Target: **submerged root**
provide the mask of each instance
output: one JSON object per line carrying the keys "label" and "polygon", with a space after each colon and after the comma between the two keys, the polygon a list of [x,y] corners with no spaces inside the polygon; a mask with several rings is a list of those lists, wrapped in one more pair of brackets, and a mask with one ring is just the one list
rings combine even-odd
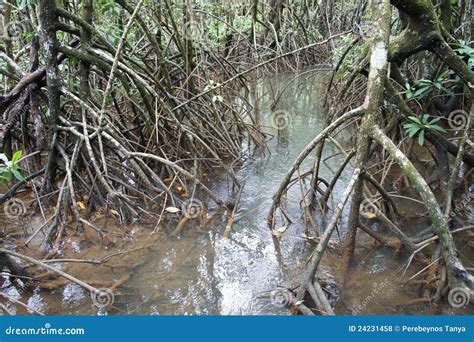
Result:
{"label": "submerged root", "polygon": [[[464,132],[458,146],[449,146],[445,143],[437,143],[438,152],[441,145],[457,157],[450,175],[445,204],[440,204],[425,179],[410,159],[412,153],[405,154],[391,133],[396,127],[398,122],[409,116],[416,116],[392,85],[388,77],[388,67],[392,68],[395,72],[393,77],[399,80],[406,78],[397,67],[409,56],[423,50],[434,52],[447,65],[472,89],[474,74],[449,45],[441,20],[430,1],[391,1],[385,0],[373,4],[374,27],[372,39],[364,45],[360,68],[356,69],[356,75],[352,75],[342,89],[343,96],[349,90],[359,71],[368,77],[364,102],[357,110],[360,119],[357,137],[354,166],[363,175],[348,186],[349,193],[344,194],[343,199],[335,209],[335,214],[340,213],[348,196],[352,195],[347,231],[343,248],[341,279],[342,287],[346,284],[348,273],[355,251],[357,229],[361,229],[383,245],[405,249],[411,253],[410,263],[415,255],[427,265],[430,271],[428,277],[422,281],[427,296],[413,301],[438,300],[448,292],[462,291],[467,302],[474,302],[474,278],[461,263],[449,224],[452,218],[452,195],[457,183],[461,161],[470,166],[468,153],[464,151],[470,128],[469,120],[462,128]],[[433,255],[432,260],[441,261],[442,267],[434,267],[421,252],[424,243],[396,221],[403,218],[391,196],[373,174],[372,168],[384,176],[395,162],[426,207],[431,221],[431,231],[439,242],[439,258]],[[322,155],[323,141],[341,122],[342,118],[348,119],[348,113],[331,123],[302,151],[276,193],[268,217],[270,227],[274,226],[274,212],[279,206],[281,197],[286,193],[292,175],[316,146],[320,146],[317,157]],[[303,299],[308,292],[316,299],[312,281],[319,263],[318,259],[312,259],[309,267],[310,276],[305,275],[300,290],[295,297],[297,302]],[[407,17],[408,24],[399,36],[391,37],[390,23],[392,4]],[[386,205],[386,214],[370,200],[363,200],[369,190],[366,183],[370,183],[378,192]],[[320,258],[332,233],[334,215],[312,255]],[[376,233],[361,222],[361,217],[368,219],[376,218],[389,230],[390,235]],[[393,118],[387,125],[381,114],[388,112],[383,106],[386,94],[400,110],[390,112]],[[330,183],[329,192],[334,188],[334,184],[352,157],[349,153]],[[470,89],[467,96],[468,108],[473,98]],[[323,203],[327,202],[330,192],[323,196]],[[419,21],[420,16],[426,16],[427,20]],[[426,134],[430,140],[434,139],[433,135]],[[312,164],[319,168],[319,161]],[[312,174],[317,177],[318,169]],[[367,211],[367,204],[372,208]],[[438,141],[447,140],[441,137]],[[371,167],[371,175],[367,170]]]}

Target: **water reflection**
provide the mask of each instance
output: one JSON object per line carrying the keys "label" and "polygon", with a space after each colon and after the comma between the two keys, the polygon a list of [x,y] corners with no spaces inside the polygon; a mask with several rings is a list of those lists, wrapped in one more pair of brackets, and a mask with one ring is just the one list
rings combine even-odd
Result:
{"label": "water reflection", "polygon": [[[285,74],[261,79],[249,85],[247,100],[236,104],[248,110],[252,120],[260,125],[266,136],[259,137],[268,140],[268,149],[248,160],[236,173],[236,178],[245,186],[228,238],[222,237],[227,223],[222,215],[213,216],[204,228],[191,220],[176,237],[171,234],[175,226],[161,227],[168,234],[143,253],[146,262],[134,268],[129,280],[115,297],[118,314],[177,314],[222,315],[289,314],[285,309],[271,304],[270,293],[278,285],[292,285],[298,280],[308,255],[314,247],[302,239],[305,223],[302,214],[302,192],[298,183],[289,190],[285,202],[285,211],[293,221],[284,234],[277,254],[266,220],[274,191],[299,153],[324,127],[325,115],[322,105],[328,74],[321,72],[305,72],[299,75]],[[337,307],[337,314],[406,314],[461,313],[446,307],[434,311],[427,303],[406,306],[394,304],[411,302],[417,296],[413,289],[399,285],[401,261],[392,249],[375,247],[372,240],[360,233],[356,256],[357,266],[352,270],[347,289],[348,296]],[[98,314],[91,305],[89,295],[76,285],[68,284],[59,291],[29,293],[28,305],[42,311],[46,306],[51,314]],[[326,142],[320,176],[329,179],[345,157],[334,143]],[[337,247],[326,255],[321,266],[322,273],[337,274],[340,258]],[[226,178],[216,180],[210,187],[222,199],[235,196]],[[337,201],[350,177],[349,169],[340,178],[334,190],[333,200]],[[472,246],[460,249],[463,262],[472,267]],[[314,160],[308,158],[301,166],[300,174],[310,171]],[[19,294],[14,292],[12,287],[4,284],[3,292],[19,300]],[[336,138],[343,148],[349,149],[346,136],[343,132]],[[80,245],[72,241],[71,248],[76,254],[84,250]],[[410,222],[414,229],[426,227],[426,222]],[[465,208],[467,219],[472,218],[472,206]],[[317,216],[318,225],[323,227],[324,217]],[[347,220],[346,212],[339,227],[343,228]],[[145,227],[138,227],[136,231],[148,233]],[[277,217],[277,228],[281,228],[281,218]],[[304,186],[309,189],[309,177]],[[124,275],[117,271],[117,279]]]}
{"label": "water reflection", "polygon": [[[303,231],[300,203],[301,194],[298,187],[292,188],[288,194],[287,210],[294,222],[282,240],[280,260],[277,255],[265,219],[276,187],[300,151],[324,127],[325,115],[322,104],[328,74],[313,71],[295,78],[295,74],[280,75],[259,80],[249,86],[248,102],[252,107],[252,120],[259,124],[267,135],[269,151],[246,163],[236,174],[240,182],[245,184],[237,214],[228,239],[222,237],[225,222],[218,222],[206,232],[186,231],[178,239],[165,244],[167,250],[157,254],[135,280],[145,293],[152,283],[160,285],[160,297],[153,304],[163,314],[286,314],[286,310],[270,305],[269,294],[277,285],[292,282],[297,264],[301,264],[310,247],[301,238]],[[213,185],[213,190],[222,198],[233,197],[226,180]],[[327,156],[337,152],[337,148],[328,145],[326,152]],[[327,163],[335,168],[339,159],[333,158]],[[309,170],[311,165],[310,159],[302,166],[302,170]],[[324,168],[322,176],[329,176],[329,169]],[[343,186],[336,188],[336,194],[343,190]]]}

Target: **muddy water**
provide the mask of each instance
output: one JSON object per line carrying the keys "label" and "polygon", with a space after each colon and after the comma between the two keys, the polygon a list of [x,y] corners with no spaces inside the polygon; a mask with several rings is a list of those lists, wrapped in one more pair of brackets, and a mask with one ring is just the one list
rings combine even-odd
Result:
{"label": "muddy water", "polygon": [[[259,123],[267,134],[269,150],[248,159],[235,174],[241,184],[245,184],[231,231],[226,239],[223,234],[227,222],[219,215],[212,216],[214,209],[210,202],[208,208],[210,221],[204,226],[196,220],[189,222],[177,236],[171,235],[176,223],[160,224],[157,234],[149,235],[157,225],[153,222],[123,229],[107,227],[117,233],[109,241],[109,254],[132,249],[138,244],[148,243],[151,248],[141,249],[133,255],[118,256],[124,267],[75,269],[74,274],[82,279],[113,279],[117,281],[125,275],[130,277],[115,293],[114,309],[104,312],[92,306],[89,294],[74,284],[62,286],[52,291],[37,290],[20,292],[7,284],[3,284],[3,292],[41,311],[52,314],[149,314],[273,315],[288,314],[287,311],[272,303],[270,293],[279,285],[291,287],[296,284],[306,261],[314,246],[304,239],[304,221],[301,215],[301,188],[298,183],[288,192],[285,208],[293,222],[284,233],[277,250],[265,221],[274,191],[302,148],[324,127],[324,113],[322,103],[328,74],[320,71],[302,74],[295,79],[296,74],[285,74],[261,79],[250,85],[247,99],[252,108],[252,119]],[[407,255],[396,255],[393,250],[375,246],[372,239],[361,233],[358,238],[356,263],[351,271],[347,291],[341,295],[338,314],[460,314],[473,313],[471,308],[454,309],[447,306],[434,308],[428,303],[418,303],[414,300],[420,296],[416,286],[402,284],[423,267],[414,264],[404,272],[403,265]],[[325,161],[321,167],[322,178],[329,179],[344,157],[334,142],[325,145]],[[72,238],[66,244],[73,257],[92,258],[91,253],[95,251],[98,256],[102,247],[88,244],[86,238],[76,239]],[[325,256],[321,268],[324,274],[338,275],[340,255],[337,245],[339,238],[335,233],[331,251]],[[222,198],[236,198],[226,178],[214,180],[212,188]],[[473,248],[468,239],[460,239],[460,251],[466,266],[473,267]],[[341,195],[350,176],[348,170],[337,184],[334,193],[334,201]],[[405,223],[414,231],[427,227],[424,218]],[[349,149],[348,132],[341,132],[337,140],[342,147]],[[404,204],[408,209],[422,212],[423,208],[412,203]],[[309,159],[301,168],[301,175],[309,170],[311,166]],[[339,227],[343,229],[347,220],[346,212]],[[245,101],[237,104],[249,109]],[[468,209],[468,218],[473,219],[472,214]],[[377,223],[373,223],[375,229],[381,229]],[[136,265],[131,270],[125,266]],[[280,220],[275,228],[281,228]]]}
{"label": "muddy water", "polygon": [[[155,254],[150,255],[150,260],[137,274],[130,283],[140,291],[142,300],[140,308],[131,312],[150,314],[288,314],[285,310],[271,303],[271,291],[279,285],[291,287],[296,283],[309,254],[315,246],[304,241],[304,221],[301,215],[301,188],[296,184],[289,192],[285,208],[293,223],[286,231],[281,240],[280,250],[276,251],[265,220],[275,189],[299,153],[314,136],[323,129],[325,115],[322,105],[328,74],[323,72],[304,74],[295,79],[296,74],[286,74],[262,79],[250,86],[248,102],[253,106],[253,117],[271,137],[268,142],[269,152],[249,160],[236,174],[239,182],[245,185],[237,214],[238,219],[234,222],[229,238],[222,237],[225,226],[224,220],[204,228],[188,226],[178,238],[169,238]],[[408,267],[405,275],[403,266],[406,255],[396,256],[393,250],[376,247],[371,239],[364,234],[360,234],[358,244],[357,261],[350,276],[346,295],[341,294],[341,303],[338,308],[340,314],[407,314],[466,313],[468,309],[454,310],[449,307],[432,308],[429,304],[412,302],[419,296],[416,287],[400,285],[422,267]],[[328,143],[325,148],[324,159],[329,158],[322,165],[321,176],[329,180],[344,157],[334,144]],[[337,247],[338,235],[333,236],[335,248],[324,259],[322,270],[326,273],[338,275],[340,255]],[[223,198],[232,198],[233,193],[225,179],[212,188]],[[338,199],[344,190],[350,176],[350,167],[335,187],[334,200]],[[461,247],[467,267],[471,267],[473,258],[472,247],[464,243]],[[426,222],[422,219],[408,222],[414,231],[426,228]],[[350,148],[347,131],[338,135],[338,142],[346,149]],[[423,207],[409,203],[399,203],[415,212],[423,212]],[[309,170],[311,159],[301,167],[301,174]],[[343,216],[340,228],[344,227],[347,220],[347,211]]]}
{"label": "muddy water", "polygon": [[[269,135],[268,151],[248,161],[236,174],[240,183],[245,185],[239,204],[237,215],[228,238],[223,238],[224,220],[199,232],[189,226],[179,238],[170,239],[133,281],[143,289],[145,298],[155,290],[160,292],[160,298],[144,307],[155,308],[163,314],[285,314],[284,310],[272,305],[269,296],[276,285],[287,283],[298,265],[303,263],[310,247],[302,240],[303,228],[299,201],[300,187],[294,187],[289,193],[287,209],[294,223],[286,232],[282,240],[280,254],[276,251],[265,220],[275,189],[298,154],[304,147],[324,127],[324,114],[322,103],[327,75],[321,72],[301,76],[286,87],[295,76],[291,74],[263,79],[250,86],[249,101],[254,108],[253,117]],[[228,189],[228,182],[224,180],[213,187],[222,198],[232,198],[232,189]],[[328,146],[327,156],[338,152],[334,146]],[[337,159],[329,159],[327,164],[335,169]],[[274,109],[269,108],[284,90]],[[301,172],[307,171],[311,164],[305,164]],[[340,186],[335,193],[343,190]]]}

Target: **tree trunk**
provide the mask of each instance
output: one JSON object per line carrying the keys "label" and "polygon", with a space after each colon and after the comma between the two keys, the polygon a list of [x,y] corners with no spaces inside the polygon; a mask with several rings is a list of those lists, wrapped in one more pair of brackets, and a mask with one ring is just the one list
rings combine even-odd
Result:
{"label": "tree trunk", "polygon": [[39,16],[41,27],[41,39],[44,51],[44,55],[46,72],[48,95],[49,115],[49,132],[48,136],[49,148],[49,155],[45,175],[45,179],[43,189],[46,192],[52,192],[52,185],[55,175],[57,152],[55,146],[57,123],[60,112],[60,92],[61,82],[57,59],[58,47],[58,41],[56,36],[57,24],[56,4],[54,0],[38,0]]}
{"label": "tree trunk", "polygon": [[[375,33],[370,43],[370,65],[366,97],[363,106],[365,110],[365,114],[362,120],[358,135],[355,167],[363,169],[367,166],[369,156],[370,144],[370,133],[372,128],[379,120],[383,103],[383,98],[384,86],[387,74],[388,67],[388,63],[387,59],[390,33],[390,27],[391,7],[388,0],[384,0],[373,5],[373,20],[374,26],[371,31]],[[343,248],[343,261],[342,276],[345,282],[349,267],[349,263],[354,253],[356,233],[359,222],[359,215],[360,207],[363,197],[363,178],[359,178],[355,186],[351,204],[348,225],[348,229]]]}

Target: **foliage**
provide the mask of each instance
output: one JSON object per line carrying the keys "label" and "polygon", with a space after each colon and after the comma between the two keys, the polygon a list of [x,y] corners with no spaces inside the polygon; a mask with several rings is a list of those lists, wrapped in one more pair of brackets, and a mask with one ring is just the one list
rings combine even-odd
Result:
{"label": "foliage", "polygon": [[454,49],[455,52],[462,57],[467,58],[468,58],[467,63],[468,66],[472,69],[474,69],[474,48],[470,47],[466,42],[462,40],[458,40],[457,45],[458,47]]}
{"label": "foliage", "polygon": [[7,181],[11,181],[13,177],[21,181],[25,179],[19,170],[18,162],[22,155],[22,151],[20,150],[15,152],[11,160],[9,160],[7,155],[3,153],[0,153],[0,158],[4,165],[0,167],[0,183]]}
{"label": "foliage", "polygon": [[421,79],[416,82],[414,86],[412,86],[408,83],[406,83],[405,88],[406,90],[401,93],[406,95],[405,96],[408,101],[413,100],[419,100],[427,98],[435,93],[438,95],[448,95],[452,96],[453,94],[452,88],[458,84],[458,80],[448,78],[451,74],[451,70],[446,70],[438,75],[433,81],[426,79]]}
{"label": "foliage", "polygon": [[[453,89],[462,83],[459,77],[451,70],[447,69],[439,74],[434,80],[422,79],[418,80],[413,86],[408,83],[404,86],[406,90],[401,93],[405,95],[407,101],[414,100],[420,100],[428,98],[435,95],[439,95],[442,96],[447,95],[451,96],[454,95]],[[459,56],[466,60],[466,62],[469,68],[474,69],[474,48],[470,47],[466,41],[458,40],[455,45],[454,50]]]}
{"label": "foliage", "polygon": [[418,143],[423,146],[426,131],[431,130],[435,130],[441,132],[446,132],[443,128],[436,124],[441,118],[439,117],[431,119],[428,114],[424,114],[421,118],[414,116],[409,116],[408,118],[411,122],[406,124],[403,126],[406,130],[409,137],[412,138],[416,135],[418,136]]}
{"label": "foliage", "polygon": [[[338,71],[336,75],[338,79],[343,79],[349,75],[353,69],[355,64],[363,49],[360,45],[355,45],[349,52],[345,57],[341,67]],[[332,58],[334,64],[338,63],[348,46],[352,45],[354,39],[351,34],[341,35],[341,43],[334,48],[332,52]]]}

